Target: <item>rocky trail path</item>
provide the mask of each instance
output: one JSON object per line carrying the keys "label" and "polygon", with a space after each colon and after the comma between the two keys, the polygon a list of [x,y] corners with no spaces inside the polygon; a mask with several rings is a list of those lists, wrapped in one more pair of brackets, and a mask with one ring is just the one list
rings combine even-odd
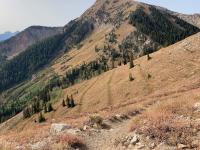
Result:
{"label": "rocky trail path", "polygon": [[112,119],[103,121],[111,128],[108,129],[94,130],[89,133],[85,134],[83,137],[86,141],[86,145],[87,145],[89,150],[127,150],[127,147],[123,146],[120,144],[120,140],[130,134],[130,129],[131,125],[133,122],[133,118],[134,118],[141,114],[152,106],[154,104],[149,104],[151,105],[147,105],[146,108],[140,111],[136,111],[132,112],[132,114],[127,116],[124,118],[123,119],[123,115],[117,115],[111,120]]}

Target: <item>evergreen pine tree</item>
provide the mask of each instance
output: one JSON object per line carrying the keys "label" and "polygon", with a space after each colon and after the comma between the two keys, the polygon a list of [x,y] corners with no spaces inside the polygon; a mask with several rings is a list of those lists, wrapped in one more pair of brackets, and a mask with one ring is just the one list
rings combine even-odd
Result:
{"label": "evergreen pine tree", "polygon": [[129,81],[133,81],[134,79],[131,73],[129,75]]}
{"label": "evergreen pine tree", "polygon": [[46,121],[45,117],[43,115],[41,111],[38,117],[38,122],[41,123]]}
{"label": "evergreen pine tree", "polygon": [[66,101],[68,109],[69,107],[70,109],[71,105],[69,97],[67,95]]}
{"label": "evergreen pine tree", "polygon": [[51,103],[48,103],[47,108],[48,113],[49,112],[53,111],[53,108]]}
{"label": "evergreen pine tree", "polygon": [[62,105],[64,108],[66,105],[64,100],[63,98]]}
{"label": "evergreen pine tree", "polygon": [[111,68],[114,69],[115,67],[115,62],[113,57],[111,60]]}
{"label": "evergreen pine tree", "polygon": [[129,55],[130,59],[130,69],[134,67],[133,59],[133,55],[131,51],[130,53],[130,57]]}
{"label": "evergreen pine tree", "polygon": [[44,107],[44,113],[47,113],[48,109],[47,111],[47,106],[45,102]]}
{"label": "evergreen pine tree", "polygon": [[149,54],[147,54],[147,60],[150,60],[151,58]]}
{"label": "evergreen pine tree", "polygon": [[75,107],[75,103],[72,95],[71,96],[70,103],[72,108]]}

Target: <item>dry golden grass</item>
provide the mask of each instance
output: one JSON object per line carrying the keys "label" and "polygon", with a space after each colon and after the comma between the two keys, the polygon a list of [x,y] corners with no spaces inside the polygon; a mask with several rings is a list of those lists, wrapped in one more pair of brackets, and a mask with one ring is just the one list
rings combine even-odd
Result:
{"label": "dry golden grass", "polygon": [[145,112],[142,116],[133,121],[133,125],[131,127],[131,131],[135,131],[143,135],[148,136],[153,140],[154,140],[158,143],[164,142],[170,145],[176,146],[181,143],[186,145],[191,148],[196,148],[197,146],[198,145],[193,145],[192,142],[197,134],[197,132],[200,128],[200,124],[194,122],[189,118],[194,116],[193,115],[194,111],[193,107],[196,101],[194,100],[182,99],[177,100],[168,100],[165,102],[159,103],[154,106],[149,110]]}
{"label": "dry golden grass", "polygon": [[60,135],[55,138],[56,142],[52,143],[54,144],[49,145],[49,149],[52,150],[63,150],[71,148],[76,149],[85,150],[87,148],[83,140],[75,136],[69,135]]}
{"label": "dry golden grass", "polygon": [[0,150],[13,150],[17,147],[21,147],[21,150],[31,150],[31,146],[29,145],[34,144],[39,142],[43,142],[45,143],[41,145],[40,149],[43,150],[64,150],[70,148],[78,148],[82,150],[86,149],[86,146],[83,140],[80,138],[76,136],[72,135],[60,134],[62,135],[52,135],[49,133],[49,129],[45,127],[45,128],[30,129],[30,130],[25,131],[17,133],[15,132],[8,133],[0,136]]}
{"label": "dry golden grass", "polygon": [[[199,81],[200,72],[199,68],[200,64],[200,53],[199,49],[200,43],[200,34],[197,34],[169,47],[163,49],[151,55],[152,59],[148,61],[147,60],[146,56],[138,59],[134,62],[136,66],[130,70],[128,65],[123,65],[107,72],[99,76],[75,85],[63,90],[63,96],[60,101],[54,105],[56,111],[44,115],[47,119],[47,126],[53,122],[64,122],[78,126],[82,122],[86,121],[89,116],[94,113],[99,112],[106,116],[110,116],[110,114],[125,112],[123,110],[128,110],[135,109],[136,104],[140,109],[144,103],[150,103],[156,101],[165,101],[171,99],[175,99],[179,101],[182,95],[187,97],[191,102],[195,97],[200,96],[200,79]],[[15,129],[23,130],[33,126],[35,128],[34,117],[28,120],[22,121],[16,117],[11,123],[4,126],[6,129],[15,124]],[[63,98],[65,98],[73,93],[76,105],[74,109],[63,108],[61,103]],[[134,76],[134,81],[130,82],[129,77],[130,72]],[[147,78],[150,74],[151,78]],[[77,55],[80,60],[82,59]]]}
{"label": "dry golden grass", "polygon": [[102,46],[103,46],[105,39],[105,35],[109,33],[112,29],[112,26],[110,25],[104,25],[106,26],[102,26],[97,29],[91,34],[89,38],[82,42],[82,46],[83,45],[80,49],[75,48],[70,51],[60,58],[57,61],[52,67],[56,73],[57,73],[60,75],[64,75],[67,70],[73,67],[83,64],[84,62],[86,63],[94,60],[99,57],[97,53],[95,51],[95,46],[101,47]]}

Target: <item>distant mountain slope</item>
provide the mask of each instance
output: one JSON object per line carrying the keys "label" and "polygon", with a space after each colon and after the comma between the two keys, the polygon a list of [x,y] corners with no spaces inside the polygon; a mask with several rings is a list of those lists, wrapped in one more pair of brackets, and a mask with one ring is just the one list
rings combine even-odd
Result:
{"label": "distant mountain slope", "polygon": [[183,14],[175,13],[175,15],[176,15],[180,18],[198,27],[199,29],[200,27],[200,14],[187,15]]}
{"label": "distant mountain slope", "polygon": [[0,42],[3,41],[4,41],[14,36],[20,32],[12,32],[14,33],[10,32],[6,32],[2,34],[0,34]]}
{"label": "distant mountain slope", "polygon": [[0,44],[0,52],[2,55],[6,55],[7,57],[11,58],[15,56],[23,51],[29,46],[38,42],[44,39],[60,33],[62,32],[62,28],[56,28],[37,26],[33,26],[26,29],[15,36],[1,43]]}
{"label": "distant mountain slope", "polygon": [[156,8],[162,11],[164,11],[171,14],[172,15],[174,15],[187,22],[199,28],[200,28],[200,14],[196,13],[198,14],[184,14],[172,11],[162,7],[156,6],[155,5]]}

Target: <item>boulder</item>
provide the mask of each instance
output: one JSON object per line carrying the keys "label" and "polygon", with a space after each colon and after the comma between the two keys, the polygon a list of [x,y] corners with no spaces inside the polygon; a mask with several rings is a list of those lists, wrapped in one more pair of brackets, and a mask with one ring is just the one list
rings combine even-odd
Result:
{"label": "boulder", "polygon": [[83,131],[85,131],[89,129],[89,126],[85,125],[83,128]]}
{"label": "boulder", "polygon": [[51,132],[52,133],[56,133],[57,134],[67,129],[71,129],[72,127],[70,125],[66,124],[59,123],[55,123],[51,125],[50,133]]}
{"label": "boulder", "polygon": [[42,141],[35,143],[30,146],[32,150],[39,150],[44,148],[47,144],[45,141]]}
{"label": "boulder", "polygon": [[181,150],[189,147],[185,146],[187,145],[182,144],[178,144],[177,148]]}
{"label": "boulder", "polygon": [[194,109],[197,111],[195,112],[200,112],[200,102],[194,104]]}
{"label": "boulder", "polygon": [[155,149],[156,150],[177,150],[177,148],[175,147],[169,146],[164,143],[160,143]]}
{"label": "boulder", "polygon": [[76,128],[72,128],[70,129],[66,129],[64,132],[64,133],[74,135],[78,135],[76,134],[80,133],[80,129]]}
{"label": "boulder", "polygon": [[135,134],[132,138],[130,142],[130,144],[134,145],[139,142],[139,138],[138,135]]}

